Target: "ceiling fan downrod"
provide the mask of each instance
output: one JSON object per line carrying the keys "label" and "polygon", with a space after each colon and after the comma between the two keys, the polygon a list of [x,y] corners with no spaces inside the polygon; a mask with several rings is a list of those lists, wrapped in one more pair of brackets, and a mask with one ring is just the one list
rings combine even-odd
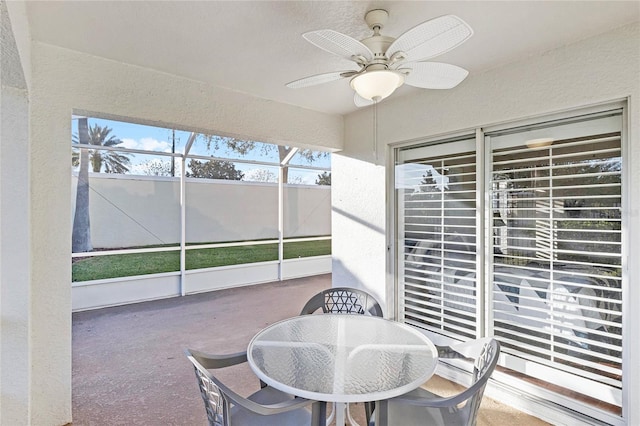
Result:
{"label": "ceiling fan downrod", "polygon": [[381,35],[380,30],[384,28],[389,16],[387,11],[382,9],[375,9],[368,12],[365,16],[365,21],[368,26],[374,33],[372,36],[361,41],[364,45],[368,47],[373,54],[373,59],[370,63],[382,63],[386,62],[387,58],[385,53],[395,38]]}

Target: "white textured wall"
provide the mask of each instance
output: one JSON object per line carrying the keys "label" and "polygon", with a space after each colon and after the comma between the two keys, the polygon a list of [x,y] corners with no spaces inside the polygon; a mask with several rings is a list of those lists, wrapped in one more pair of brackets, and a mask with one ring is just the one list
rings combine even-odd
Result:
{"label": "white textured wall", "polygon": [[[28,123],[24,121],[28,114],[27,96],[24,91],[2,85],[0,96],[0,289],[0,312],[1,316],[0,331],[0,391],[2,396],[0,408],[0,424],[18,424],[28,414],[29,402],[25,397],[28,393],[30,372],[28,355],[30,351],[29,317],[30,309],[30,278],[29,267],[31,258],[29,248],[28,198],[22,195],[29,189],[28,165]],[[15,178],[21,180],[20,185],[14,185]]]}
{"label": "white textured wall", "polygon": [[[630,226],[626,233],[627,237],[640,235],[640,62],[640,25],[636,23],[517,63],[506,65],[478,75],[472,75],[453,91],[426,91],[400,99],[387,99],[379,105],[378,115],[379,137],[381,145],[510,121],[630,97],[629,110],[629,174],[631,182],[629,193],[630,209],[624,212]],[[385,279],[386,245],[382,234],[385,227],[385,167],[373,165],[371,144],[372,126],[372,110],[368,108],[347,116],[345,120],[345,150],[332,156],[333,202],[333,268],[334,286],[352,277],[377,295],[385,295]],[[628,340],[630,359],[625,377],[632,386],[632,401],[640,401],[640,369],[640,333],[636,327]],[[630,265],[629,307],[640,307],[640,262],[632,261]],[[640,239],[633,237],[630,241],[630,259],[640,259]],[[629,424],[640,424],[640,414],[637,406],[633,406]]]}
{"label": "white textured wall", "polygon": [[[342,117],[304,110],[162,73],[39,43],[32,43],[30,92],[31,141],[29,166],[31,179],[30,201],[31,261],[31,314],[32,376],[35,382],[26,398],[31,398],[31,419],[24,422],[36,425],[61,424],[71,421],[71,263],[71,221],[70,216],[71,178],[70,167],[71,113],[89,112],[113,118],[126,117],[142,123],[222,134],[235,135],[276,143],[287,143],[313,148],[338,149],[342,147],[343,125]],[[22,189],[25,184],[14,182]]]}
{"label": "white textured wall", "polygon": [[388,311],[386,306],[385,289],[385,265],[386,229],[384,221],[385,203],[385,168],[372,162],[372,150],[369,143],[356,144],[339,154],[332,154],[332,224],[333,286],[361,287],[372,293],[380,303],[386,316]]}
{"label": "white textured wall", "polygon": [[48,92],[60,96],[59,104],[72,109],[78,113],[140,123],[203,133],[233,136],[277,144],[324,150],[342,149],[343,121],[342,116],[325,114],[250,96],[245,94],[166,74],[41,43],[34,43],[34,69],[40,70],[39,79],[44,73],[52,86]]}
{"label": "white textured wall", "polygon": [[[0,224],[0,425],[20,425],[29,423],[30,409],[33,405],[29,397],[30,388],[34,386],[31,365],[32,346],[30,324],[30,274],[29,270],[31,259],[29,235],[29,199],[24,195],[30,192],[29,175],[29,133],[27,84],[20,58],[19,43],[13,35],[13,25],[5,2],[0,2]],[[29,55],[28,46],[22,55]]]}
{"label": "white textured wall", "polygon": [[[166,178],[90,173],[90,216],[92,245],[97,248],[114,248],[174,243],[180,243],[180,186],[178,178]],[[188,178],[186,184],[186,242],[219,242],[278,238],[278,184]],[[285,210],[285,237],[297,237],[327,235],[331,234],[331,186],[286,185],[284,194]],[[74,175],[71,183],[73,212],[77,179]]]}
{"label": "white textured wall", "polygon": [[25,424],[29,411],[29,401],[26,397],[29,391],[30,381],[29,355],[30,351],[29,317],[30,309],[29,291],[30,281],[29,267],[30,259],[29,247],[28,198],[22,195],[29,192],[28,159],[28,112],[27,93],[24,88],[11,85],[6,76],[8,58],[3,54],[12,46],[7,46],[5,36],[7,20],[6,10],[0,4],[0,18],[2,18],[2,61],[0,81],[0,236],[0,393],[0,424]]}

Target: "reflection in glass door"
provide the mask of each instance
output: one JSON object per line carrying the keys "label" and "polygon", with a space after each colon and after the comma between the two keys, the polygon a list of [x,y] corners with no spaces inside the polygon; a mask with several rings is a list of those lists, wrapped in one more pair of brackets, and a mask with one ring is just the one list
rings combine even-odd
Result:
{"label": "reflection in glass door", "polygon": [[552,123],[542,127],[511,130],[502,134],[487,134],[491,147],[490,197],[494,215],[502,226],[493,225],[493,257],[491,261],[493,322],[491,333],[500,338],[506,358],[505,366],[531,373],[547,382],[579,390],[585,397],[594,398],[610,405],[609,410],[618,412],[622,402],[622,227],[621,209],[622,197],[621,111],[613,111],[564,123]]}
{"label": "reflection in glass door", "polygon": [[[575,410],[589,406],[589,415],[615,423],[622,419],[623,355],[623,228],[622,109],[617,109],[560,120],[487,132],[481,142],[471,137],[396,148],[395,157],[396,281],[399,319],[422,329],[438,343],[493,335],[502,343],[501,368],[514,376],[562,395],[565,405]],[[480,158],[475,150],[478,142],[485,144],[485,157]]]}
{"label": "reflection in glass door", "polygon": [[405,322],[450,337],[460,339],[476,338],[478,332],[477,315],[477,255],[476,162],[475,143],[474,139],[463,139],[445,144],[416,147],[400,151],[396,172],[396,184],[399,226],[398,260],[401,270],[399,281],[403,307],[400,311]]}

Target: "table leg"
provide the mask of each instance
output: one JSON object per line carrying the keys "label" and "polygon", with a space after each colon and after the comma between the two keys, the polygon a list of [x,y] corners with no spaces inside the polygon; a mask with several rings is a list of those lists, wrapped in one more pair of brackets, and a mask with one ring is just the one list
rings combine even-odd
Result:
{"label": "table leg", "polygon": [[336,419],[335,425],[338,426],[343,426],[347,423],[345,423],[345,419],[346,403],[335,403],[335,421]]}
{"label": "table leg", "polygon": [[312,413],[311,426],[326,426],[326,402],[318,401],[312,404]]}

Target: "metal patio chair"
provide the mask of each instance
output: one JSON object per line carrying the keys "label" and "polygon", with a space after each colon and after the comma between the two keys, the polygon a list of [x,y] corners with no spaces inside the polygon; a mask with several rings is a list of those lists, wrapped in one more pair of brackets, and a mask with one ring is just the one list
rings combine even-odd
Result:
{"label": "metal patio chair", "polygon": [[376,410],[383,409],[386,404],[386,413],[380,412],[381,419],[380,425],[375,424],[375,411],[370,419],[370,426],[396,425],[428,425],[451,426],[472,426],[476,424],[478,412],[486,385],[497,364],[500,348],[499,342],[492,338],[485,338],[450,346],[438,346],[439,359],[466,358],[474,358],[471,386],[456,395],[448,397],[442,397],[420,388],[382,403]]}
{"label": "metal patio chair", "polygon": [[323,291],[313,296],[304,306],[300,315],[310,314],[320,309],[325,313],[338,313],[361,314],[383,317],[383,313],[379,304],[373,296],[362,290],[345,287],[335,287]]}
{"label": "metal patio chair", "polygon": [[[383,312],[381,307],[372,295],[362,290],[346,287],[335,287],[320,292],[313,296],[304,306],[300,315],[312,314],[320,309],[325,313],[341,313],[367,315],[383,317]],[[372,403],[365,403],[364,405],[367,420],[371,416],[373,408]],[[351,424],[356,424],[353,419],[349,410],[349,405],[347,405],[347,416]],[[327,423],[331,422],[335,415],[335,404],[328,419]]]}
{"label": "metal patio chair", "polygon": [[194,366],[201,395],[205,405],[209,426],[249,426],[253,425],[260,426],[287,426],[308,425],[312,424],[312,413],[306,407],[316,402],[307,399],[294,397],[261,383],[261,389],[246,398],[241,396],[232,390],[213,375],[209,370],[233,366],[247,361],[247,356],[245,352],[228,355],[212,355],[188,349],[185,352],[189,360]]}

